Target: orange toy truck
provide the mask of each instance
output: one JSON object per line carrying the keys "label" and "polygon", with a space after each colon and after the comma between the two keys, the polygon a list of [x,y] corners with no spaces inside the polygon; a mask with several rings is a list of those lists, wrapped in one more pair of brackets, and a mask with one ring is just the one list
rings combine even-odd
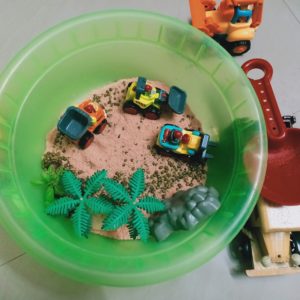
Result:
{"label": "orange toy truck", "polygon": [[90,146],[94,139],[94,134],[98,134],[102,133],[107,124],[107,116],[103,106],[98,103],[88,99],[81,103],[77,106],[71,106],[67,108],[67,109],[59,121],[57,127],[60,132],[67,137],[74,143],[78,144],[79,148],[84,149]]}
{"label": "orange toy truck", "polygon": [[262,20],[263,0],[222,0],[216,9],[216,0],[190,0],[190,8],[192,20],[192,25],[203,32],[212,37],[218,42],[233,56],[241,55],[250,50],[251,45],[250,41],[254,38],[255,32]]}

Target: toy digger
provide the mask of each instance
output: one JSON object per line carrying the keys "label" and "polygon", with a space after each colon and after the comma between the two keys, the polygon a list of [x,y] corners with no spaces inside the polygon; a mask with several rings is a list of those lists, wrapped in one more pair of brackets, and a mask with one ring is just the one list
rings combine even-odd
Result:
{"label": "toy digger", "polygon": [[221,45],[233,56],[241,55],[250,50],[251,45],[250,41],[254,38],[255,32],[262,20],[263,0],[222,0],[219,6],[216,8],[216,0],[190,0],[190,8],[192,20],[192,25],[215,39]]}
{"label": "toy digger", "polygon": [[169,94],[164,90],[154,86],[152,82],[148,81],[143,77],[138,77],[138,81],[129,83],[126,96],[126,99],[123,106],[123,111],[129,114],[137,115],[140,111],[147,119],[156,120],[160,118],[161,113],[161,109],[163,105],[168,105],[175,113],[180,114],[184,112],[186,101],[186,93],[182,90],[175,86],[171,86]]}
{"label": "toy digger", "polygon": [[90,146],[94,139],[94,134],[98,134],[102,133],[107,124],[107,116],[103,106],[89,99],[87,99],[81,103],[77,106],[71,106],[67,108],[67,109],[59,121],[57,127],[59,131],[82,149],[85,149]]}

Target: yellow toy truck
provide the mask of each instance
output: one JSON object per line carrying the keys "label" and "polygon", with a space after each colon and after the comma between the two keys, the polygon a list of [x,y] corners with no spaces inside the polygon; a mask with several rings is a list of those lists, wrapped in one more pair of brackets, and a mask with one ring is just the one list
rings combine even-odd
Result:
{"label": "yellow toy truck", "polygon": [[188,162],[203,163],[208,159],[213,157],[211,154],[207,153],[208,146],[217,146],[214,142],[210,141],[210,136],[198,130],[187,129],[183,129],[176,125],[172,124],[164,124],[161,128],[157,138],[155,147],[158,153],[165,156],[172,156],[177,158]]}
{"label": "yellow toy truck", "polygon": [[233,56],[241,55],[250,50],[251,45],[250,41],[254,38],[255,32],[261,22],[263,7],[263,0],[222,0],[216,9],[216,0],[190,0],[190,8],[192,20],[192,25],[215,39],[221,45]]}
{"label": "yellow toy truck", "polygon": [[164,90],[154,86],[150,81],[143,77],[138,77],[137,81],[129,83],[127,90],[126,99],[123,106],[123,111],[129,114],[135,115],[141,113],[145,116],[143,117],[153,120],[159,119],[161,114],[161,109],[163,105],[168,105],[175,113],[180,114],[184,112],[186,101],[186,93],[182,90],[175,86],[171,86],[169,94]]}

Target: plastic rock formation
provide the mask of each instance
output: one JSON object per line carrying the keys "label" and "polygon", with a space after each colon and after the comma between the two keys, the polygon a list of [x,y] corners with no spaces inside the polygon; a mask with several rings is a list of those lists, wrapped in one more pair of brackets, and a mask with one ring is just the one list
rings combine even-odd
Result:
{"label": "plastic rock formation", "polygon": [[61,180],[60,180],[64,170],[63,168],[59,168],[55,169],[53,166],[49,166],[47,169],[43,170],[41,180],[34,180],[33,179],[32,184],[44,186],[46,187],[45,194],[44,203],[46,207],[47,207],[55,201],[55,196],[60,196],[64,194],[64,192],[61,184]]}
{"label": "plastic rock formation", "polygon": [[216,189],[212,187],[197,186],[188,190],[175,193],[167,202],[167,211],[159,216],[151,219],[150,222],[151,232],[155,238],[159,241],[165,240],[170,234],[177,230],[191,230],[198,224],[204,221],[209,216],[215,213],[220,208],[219,195]]}
{"label": "plastic rock formation", "polygon": [[108,178],[103,181],[103,185],[107,193],[111,196],[112,200],[116,205],[109,215],[104,219],[102,229],[107,231],[114,230],[126,224],[127,224],[131,238],[135,239],[139,235],[142,241],[146,241],[149,237],[149,227],[148,220],[142,211],[144,211],[150,214],[163,211],[165,210],[165,204],[155,197],[147,196],[136,201],[143,192],[145,188],[144,176],[144,172],[142,169],[138,169],[131,177],[129,181],[129,193],[123,185],[113,180]]}
{"label": "plastic rock formation", "polygon": [[66,216],[72,213],[72,217],[71,217],[74,227],[75,232],[77,235],[86,237],[90,230],[91,224],[91,214],[107,214],[112,211],[113,207],[112,203],[102,196],[98,197],[93,197],[94,194],[99,191],[106,177],[107,171],[103,170],[94,173],[86,182],[84,191],[82,191],[82,183],[80,179],[75,176],[73,172],[69,171],[65,171],[62,176],[61,180],[65,196],[58,199],[47,208],[46,211],[48,215],[64,215]]}

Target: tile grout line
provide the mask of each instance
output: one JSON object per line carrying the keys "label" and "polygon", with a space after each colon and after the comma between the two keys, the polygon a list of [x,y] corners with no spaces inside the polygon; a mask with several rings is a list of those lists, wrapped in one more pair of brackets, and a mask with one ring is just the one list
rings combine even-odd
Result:
{"label": "tile grout line", "polygon": [[18,259],[26,254],[25,252],[21,254],[11,259],[10,259],[7,261],[1,264],[0,263],[0,268]]}
{"label": "tile grout line", "polygon": [[293,15],[296,20],[299,25],[300,23],[300,21],[296,14],[294,13],[287,1],[288,0],[283,0],[283,2],[288,9],[291,14]]}

